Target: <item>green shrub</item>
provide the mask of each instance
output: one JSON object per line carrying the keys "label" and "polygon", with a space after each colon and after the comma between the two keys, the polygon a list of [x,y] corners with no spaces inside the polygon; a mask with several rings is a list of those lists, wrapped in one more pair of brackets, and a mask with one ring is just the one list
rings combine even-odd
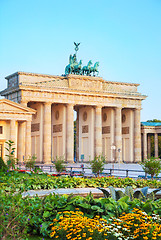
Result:
{"label": "green shrub", "polygon": [[8,146],[4,148],[6,149],[8,153],[6,155],[7,159],[8,157],[7,161],[7,165],[9,169],[15,169],[15,154],[14,156],[15,151],[15,147],[12,147],[15,145],[13,141],[10,140],[5,142],[7,145]]}
{"label": "green shrub", "polygon": [[25,214],[25,213],[24,209],[27,207],[24,205],[22,205],[22,196],[19,194],[15,194],[14,196],[11,194],[6,193],[2,191],[0,191],[0,239],[6,239],[15,240],[26,239],[27,233],[28,218]]}
{"label": "green shrub", "polygon": [[37,158],[36,155],[31,156],[33,157],[29,156],[28,159],[25,160],[25,167],[30,169],[31,172],[31,169],[34,169],[35,163]]}
{"label": "green shrub", "polygon": [[56,170],[58,173],[63,172],[61,171],[65,170],[65,165],[64,167],[65,161],[63,156],[59,156],[61,157],[56,157],[56,161],[54,163]]}
{"label": "green shrub", "polygon": [[99,174],[103,172],[104,168],[105,161],[105,157],[102,155],[98,155],[100,156],[95,156],[94,160],[90,161],[90,163],[92,170],[93,173],[97,174],[98,177],[99,175]]}
{"label": "green shrub", "polygon": [[1,156],[0,158],[0,170],[5,171],[7,170],[7,166],[4,162]]}
{"label": "green shrub", "polygon": [[145,172],[145,173],[150,174],[152,179],[153,179],[154,176],[158,176],[158,175],[161,171],[161,160],[159,158],[151,157],[150,159],[146,159],[141,163],[140,164]]}

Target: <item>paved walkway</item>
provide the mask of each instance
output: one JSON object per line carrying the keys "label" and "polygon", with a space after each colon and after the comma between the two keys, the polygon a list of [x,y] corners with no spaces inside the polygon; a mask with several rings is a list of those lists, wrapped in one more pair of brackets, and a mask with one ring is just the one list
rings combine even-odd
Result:
{"label": "paved walkway", "polygon": [[47,195],[49,195],[51,193],[59,194],[60,195],[66,194],[70,195],[68,194],[79,195],[86,195],[90,193],[91,192],[93,194],[97,194],[103,196],[102,192],[99,189],[95,188],[60,188],[58,189],[42,190],[30,190],[26,192],[23,193],[22,196],[35,196],[37,195],[41,197]]}
{"label": "paved walkway", "polygon": [[[51,194],[49,193],[53,194],[54,193],[60,195],[66,194],[69,195],[69,194],[85,196],[89,194],[90,192],[92,193],[94,197],[102,197],[105,195],[99,189],[95,188],[59,188],[59,189],[41,190],[30,190],[26,192],[22,193],[22,195],[23,197],[30,196],[30,197],[38,195],[40,197],[42,197]],[[150,192],[154,190],[155,189],[148,189],[148,193],[152,193]],[[114,188],[117,189],[122,189],[120,190],[124,191],[124,188]],[[161,195],[161,191],[160,191],[156,194]],[[103,188],[106,189],[108,191],[110,190],[107,188]],[[135,190],[139,190],[141,188],[139,188]]]}
{"label": "paved walkway", "polygon": [[[60,188],[60,189],[40,190],[32,190],[25,192],[21,195],[26,196],[35,196],[37,195],[41,197],[48,195],[51,193],[60,194],[58,195],[67,194],[80,195],[85,196],[91,192],[95,197],[102,197],[104,196],[102,192],[99,189],[95,188],[71,188],[73,189]],[[144,173],[136,172],[144,169],[138,164],[129,164],[123,163],[121,164],[115,163],[114,164],[110,163],[108,164],[105,164],[105,169],[118,169],[114,171],[113,170],[112,175],[116,176],[120,176],[126,177],[126,171],[117,171],[119,170],[133,170],[133,172],[131,172],[129,171],[129,177],[133,177],[136,178],[140,175],[145,175]],[[79,171],[82,163],[72,163],[74,164],[70,164],[66,165],[69,167],[74,167],[74,170]],[[91,169],[85,169],[85,174],[88,175],[92,175],[92,173]],[[83,163],[85,168],[90,168],[90,164],[86,163]],[[49,169],[44,169],[44,172],[48,172],[50,174],[55,173],[55,171],[51,172],[49,172]],[[149,194],[152,190],[153,189],[148,189]],[[161,191],[157,194],[161,195]],[[159,177],[161,177],[161,174],[159,174]],[[108,190],[108,188],[104,188],[107,190]]]}

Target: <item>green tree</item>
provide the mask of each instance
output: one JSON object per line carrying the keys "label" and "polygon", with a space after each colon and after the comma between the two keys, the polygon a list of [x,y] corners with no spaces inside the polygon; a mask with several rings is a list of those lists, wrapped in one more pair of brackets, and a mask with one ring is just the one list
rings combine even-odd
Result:
{"label": "green tree", "polygon": [[105,161],[105,157],[102,155],[98,155],[100,156],[95,156],[94,160],[90,161],[90,163],[92,170],[93,173],[97,174],[98,177],[99,175],[99,174],[103,172],[104,168]]}
{"label": "green tree", "polygon": [[7,160],[7,165],[9,169],[15,169],[15,157],[14,152],[15,154],[15,149],[14,145],[15,145],[13,141],[9,140],[5,142],[7,145],[8,146],[4,148],[6,149],[8,153],[5,155],[8,159]]}
{"label": "green tree", "polygon": [[147,120],[147,122],[161,122],[161,120],[155,119],[151,120]]}
{"label": "green tree", "polygon": [[25,167],[30,169],[31,172],[31,169],[34,169],[35,163],[37,158],[36,155],[31,156],[33,157],[29,156],[25,161]]}
{"label": "green tree", "polygon": [[56,161],[54,163],[56,170],[58,173],[63,172],[61,171],[65,170],[65,164],[64,166],[65,162],[64,156],[57,157],[56,155]]}
{"label": "green tree", "polygon": [[157,158],[153,157],[152,157],[148,159],[146,159],[142,162],[140,164],[145,172],[145,173],[150,174],[152,179],[153,179],[154,176],[158,176],[158,175],[161,171],[161,160]]}

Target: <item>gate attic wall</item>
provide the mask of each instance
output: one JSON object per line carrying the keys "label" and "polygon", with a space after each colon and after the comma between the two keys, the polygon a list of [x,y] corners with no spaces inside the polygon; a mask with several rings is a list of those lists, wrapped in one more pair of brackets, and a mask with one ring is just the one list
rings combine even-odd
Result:
{"label": "gate attic wall", "polygon": [[[76,138],[77,160],[81,162],[81,156],[84,155],[84,160],[88,162],[89,158],[93,159],[95,155],[104,154],[107,162],[118,161],[122,161],[133,162],[141,160],[140,120],[141,101],[147,97],[137,92],[138,84],[114,82],[106,81],[99,77],[73,75],[61,76],[56,76],[28,73],[18,72],[6,77],[9,86],[1,92],[2,96],[15,102],[19,102],[22,106],[27,106],[36,110],[37,114],[32,119],[31,129],[32,147],[32,154],[37,154],[37,161],[46,164],[51,164],[51,159],[55,159],[63,155],[68,162],[73,162],[74,158],[74,137],[73,110],[76,109],[78,114],[77,119],[77,134]],[[125,115],[126,121],[123,121],[123,115]],[[113,151],[111,146],[115,146]]]}

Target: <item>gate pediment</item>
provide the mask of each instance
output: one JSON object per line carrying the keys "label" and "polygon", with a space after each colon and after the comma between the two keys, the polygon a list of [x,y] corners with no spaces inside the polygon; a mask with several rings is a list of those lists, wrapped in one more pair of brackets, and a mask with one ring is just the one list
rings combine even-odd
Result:
{"label": "gate pediment", "polygon": [[27,107],[25,107],[19,104],[14,102],[7,99],[1,99],[0,102],[0,113],[14,113],[12,112],[17,113],[32,114],[36,113],[36,111]]}

